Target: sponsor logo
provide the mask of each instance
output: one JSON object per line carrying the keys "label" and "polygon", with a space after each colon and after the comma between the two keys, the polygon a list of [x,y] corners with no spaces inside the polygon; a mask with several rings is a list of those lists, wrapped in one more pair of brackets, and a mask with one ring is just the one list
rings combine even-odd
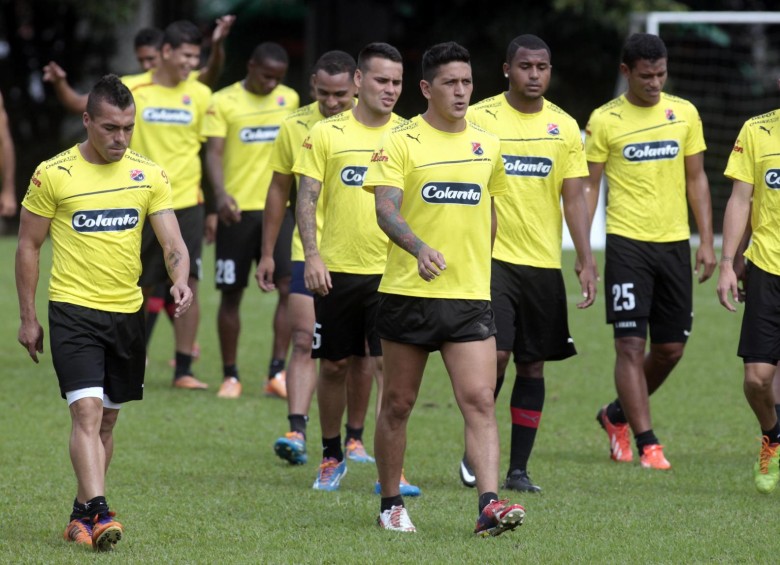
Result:
{"label": "sponsor logo", "polygon": [[185,94],[184,94],[182,98],[182,103],[186,105],[190,105],[191,103],[191,98],[189,95]]}
{"label": "sponsor logo", "polygon": [[634,328],[638,327],[636,321],[617,321],[619,322],[615,322],[614,326],[617,328]]}
{"label": "sponsor logo", "polygon": [[744,153],[744,148],[740,145],[740,141],[741,140],[737,139],[732,149],[733,152],[740,153]]}
{"label": "sponsor logo", "polygon": [[286,106],[286,98],[285,100],[284,96],[278,96],[277,99],[277,105],[281,107]]}
{"label": "sponsor logo", "polygon": [[191,123],[193,119],[192,113],[188,110],[150,107],[144,109],[142,113],[142,119],[147,122],[156,123],[162,123],[186,125]]}
{"label": "sponsor logo", "polygon": [[303,148],[311,150],[312,149],[312,145],[310,141],[310,136],[307,136],[304,140],[302,144],[302,146]]}
{"label": "sponsor logo", "polygon": [[527,156],[502,155],[506,174],[517,176],[546,177],[548,176],[552,168],[553,163],[551,159],[543,157]]}
{"label": "sponsor logo", "polygon": [[548,123],[547,126],[547,133],[551,135],[559,135],[560,133],[558,125],[553,123]]}
{"label": "sponsor logo", "polygon": [[674,121],[676,118],[673,109],[666,109],[665,111],[666,119],[670,121]]}
{"label": "sponsor logo", "polygon": [[615,116],[621,120],[622,120],[622,111],[618,112],[616,112],[610,111],[609,114]]}
{"label": "sponsor logo", "polygon": [[339,131],[343,134],[345,129],[345,126],[338,126],[334,124],[331,124],[333,128],[338,130]]}
{"label": "sponsor logo", "polygon": [[[36,169],[36,170],[34,174],[31,178],[31,183],[38,187],[42,186],[41,185],[41,181],[36,177],[39,177],[41,173],[41,169]],[[29,191],[28,189],[28,193],[29,195]]]}
{"label": "sponsor logo", "polygon": [[136,169],[134,169],[130,171],[130,176],[133,181],[139,182],[145,180],[145,176],[142,170]]}
{"label": "sponsor logo", "polygon": [[72,175],[70,171],[72,169],[73,165],[67,168],[61,165],[58,165],[57,169],[65,171],[68,175],[70,177],[72,177]]}
{"label": "sponsor logo", "polygon": [[635,162],[658,160],[673,159],[678,155],[680,148],[678,143],[673,140],[662,140],[664,141],[645,142],[627,145],[623,149],[623,155],[628,161]]}
{"label": "sponsor logo", "polygon": [[497,112],[493,112],[487,109],[485,109],[485,112],[492,116],[493,118],[497,120]]}
{"label": "sponsor logo", "polygon": [[767,135],[771,136],[771,130],[774,128],[772,127],[767,129],[767,128],[763,126],[759,126],[759,129],[766,132],[767,134]]}
{"label": "sponsor logo", "polygon": [[367,169],[367,167],[355,166],[348,166],[341,170],[341,179],[344,184],[348,186],[353,186],[362,187]]}
{"label": "sponsor logo", "polygon": [[78,232],[83,233],[113,231],[122,231],[133,229],[139,222],[139,214],[138,210],[130,208],[120,208],[118,209],[92,210],[87,210],[75,212],[72,217],[72,227]]}
{"label": "sponsor logo", "polygon": [[242,128],[239,133],[239,138],[243,143],[272,142],[276,139],[280,128],[279,126],[261,126],[257,127],[250,127]]}
{"label": "sponsor logo", "polygon": [[412,136],[411,134],[407,133],[406,136],[411,139],[415,140],[416,142],[421,143],[419,139],[420,134],[415,135],[417,136]]}
{"label": "sponsor logo", "polygon": [[383,153],[383,149],[381,149],[377,152],[373,153],[370,161],[373,162],[385,162],[389,161],[389,158]]}
{"label": "sponsor logo", "polygon": [[780,189],[780,169],[771,169],[766,172],[765,177],[765,181],[768,188],[775,190]]}
{"label": "sponsor logo", "polygon": [[477,142],[471,142],[472,152],[473,154],[478,155],[483,155],[484,151],[481,147],[481,144]]}
{"label": "sponsor logo", "polygon": [[471,183],[459,183],[433,182],[425,185],[422,189],[422,196],[425,201],[432,204],[457,204],[474,206],[480,204],[482,191],[479,185]]}

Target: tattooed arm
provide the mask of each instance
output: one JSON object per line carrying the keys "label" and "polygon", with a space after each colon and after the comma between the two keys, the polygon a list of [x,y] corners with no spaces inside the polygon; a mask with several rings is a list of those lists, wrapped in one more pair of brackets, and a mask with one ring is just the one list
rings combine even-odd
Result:
{"label": "tattooed arm", "polygon": [[322,186],[321,182],[302,174],[299,181],[296,209],[296,219],[304,252],[305,263],[304,274],[304,280],[307,289],[320,295],[327,295],[332,285],[330,274],[320,256],[317,243],[316,209]]}
{"label": "tattooed arm", "polygon": [[171,290],[176,306],[175,317],[179,317],[187,311],[193,302],[193,294],[188,285],[190,266],[189,254],[183,241],[177,219],[172,209],[165,209],[149,214],[148,219],[163,250],[166,268],[173,283]]}
{"label": "tattooed arm", "polygon": [[388,236],[392,242],[418,259],[418,273],[425,281],[431,281],[446,268],[446,263],[442,254],[426,244],[413,233],[410,227],[400,212],[403,197],[403,193],[399,188],[386,186],[378,186],[374,188],[376,212],[379,226]]}

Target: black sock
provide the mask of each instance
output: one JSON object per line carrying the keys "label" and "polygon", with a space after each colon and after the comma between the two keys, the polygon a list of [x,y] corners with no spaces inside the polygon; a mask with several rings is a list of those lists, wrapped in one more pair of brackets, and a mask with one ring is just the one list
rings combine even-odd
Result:
{"label": "black sock", "polygon": [[345,445],[352,439],[362,442],[362,437],[364,429],[363,427],[359,428],[353,428],[346,424],[345,427],[346,428]]}
{"label": "black sock", "polygon": [[236,378],[236,380],[240,380],[238,371],[236,363],[231,365],[223,365],[223,374],[225,379],[232,377]]}
{"label": "black sock", "polygon": [[627,423],[627,419],[619,400],[615,398],[615,400],[607,406],[607,416],[610,422],[614,424],[623,424]]}
{"label": "black sock", "polygon": [[86,504],[79,503],[77,499],[74,499],[72,512],[70,516],[70,521],[89,517],[89,511]]}
{"label": "black sock", "polygon": [[494,400],[498,398],[501,389],[505,379],[505,374],[500,374],[502,375],[497,376],[496,386],[494,392]]}
{"label": "black sock", "polygon": [[510,406],[512,423],[511,432],[510,471],[516,469],[525,470],[534,444],[537,431],[541,419],[545,395],[545,383],[543,378],[522,377],[518,376],[513,387]]}
{"label": "black sock", "polygon": [[639,434],[635,435],[635,440],[638,451],[641,457],[643,453],[645,447],[649,445],[659,444],[659,441],[655,435],[652,429],[646,431]]}
{"label": "black sock", "polygon": [[191,366],[192,359],[192,355],[183,353],[177,351],[175,354],[175,372],[174,379],[178,378],[188,375],[192,375]]}
{"label": "black sock", "polygon": [[333,458],[340,462],[344,460],[343,452],[341,446],[341,436],[339,435],[333,438],[322,438],[323,458]]}
{"label": "black sock", "polygon": [[775,426],[770,430],[762,430],[762,435],[768,437],[770,443],[780,443],[780,421],[775,424]]}
{"label": "black sock", "polygon": [[308,419],[308,416],[299,414],[289,414],[288,419],[289,423],[291,432],[298,432],[302,434],[305,439]]}
{"label": "black sock", "polygon": [[485,492],[479,496],[479,512],[480,514],[483,510],[491,501],[499,499],[497,493],[491,492]]}
{"label": "black sock", "polygon": [[399,506],[403,507],[404,505],[403,499],[400,494],[395,496],[385,498],[381,498],[380,508],[380,512],[385,512],[383,511],[390,510],[394,506]]}
{"label": "black sock", "polygon": [[98,496],[89,500],[85,504],[87,515],[91,517],[97,515],[104,515],[109,512],[109,508],[107,504],[106,500],[104,496]]}
{"label": "black sock", "polygon": [[269,380],[275,377],[277,374],[285,369],[285,359],[277,359],[275,358],[270,361],[268,375]]}

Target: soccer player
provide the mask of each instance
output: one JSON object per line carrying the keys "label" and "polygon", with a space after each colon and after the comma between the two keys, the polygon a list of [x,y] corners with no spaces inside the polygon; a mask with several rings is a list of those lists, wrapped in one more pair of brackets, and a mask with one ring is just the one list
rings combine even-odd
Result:
{"label": "soccer player", "polygon": [[194,299],[187,283],[190,261],[173,211],[168,177],[158,165],[128,148],[136,117],[133,96],[114,74],[105,76],[91,90],[83,120],[87,133],[87,140],[41,164],[34,173],[22,206],[16,264],[16,282],[21,318],[18,340],[36,363],[43,350],[44,333],[35,312],[35,295],[38,281],[40,248],[49,234],[52,242],[53,264],[49,288],[49,327],[52,358],[62,397],[68,401],[72,424],[69,448],[78,486],[70,520],[64,534],[65,540],[104,550],[111,549],[123,536],[123,528],[106,502],[105,477],[113,452],[113,430],[123,403],[142,399],[145,363],[143,299],[139,286],[141,230],[147,219],[163,249],[163,256],[173,282],[172,293],[176,302],[176,316],[183,315]]}
{"label": "soccer player", "polygon": [[752,229],[752,240],[745,254],[751,263],[747,266],[745,304],[738,353],[744,364],[744,393],[761,429],[762,439],[758,460],[754,464],[754,482],[758,491],[765,494],[774,491],[780,479],[780,426],[775,406],[776,399],[773,385],[780,355],[776,337],[780,328],[780,319],[776,314],[778,306],[777,292],[780,287],[780,242],[777,235],[780,224],[780,211],[775,196],[780,184],[780,143],[771,132],[780,122],[780,113],[776,110],[748,120],[743,126],[733,147],[725,173],[733,182],[732,194],[727,204],[724,218],[722,252],[717,290],[720,303],[731,312],[737,311],[730,298],[740,303],[737,274],[733,266],[740,242],[747,228]]}
{"label": "soccer player", "polygon": [[[132,148],[163,166],[170,178],[173,195],[173,205],[190,257],[190,275],[189,284],[194,296],[193,305],[187,312],[174,320],[175,353],[174,386],[183,389],[206,389],[208,385],[194,377],[191,368],[193,347],[198,329],[199,313],[197,298],[197,284],[201,274],[201,252],[204,230],[204,211],[200,202],[201,172],[200,151],[202,121],[210,101],[211,91],[201,83],[187,78],[198,63],[202,36],[195,25],[187,21],[177,21],[166,27],[161,54],[162,59],[159,67],[142,74],[123,77],[123,81],[132,91],[135,98],[137,117]],[[140,281],[147,294],[154,286],[168,281],[168,274],[159,254],[159,247],[152,233],[147,228],[142,245],[143,272]]]}
{"label": "soccer player", "polygon": [[[353,79],[356,63],[352,56],[342,51],[328,51],[320,57],[312,69],[311,84],[316,101],[287,116],[282,124],[273,148],[270,164],[273,174],[266,199],[263,223],[262,252],[256,273],[259,286],[266,291],[274,290],[275,269],[274,250],[281,230],[289,215],[288,203],[294,178],[292,170],[297,155],[302,149],[302,145],[313,125],[321,120],[343,112],[353,107],[356,89]],[[296,226],[292,244],[292,277],[288,302],[288,315],[292,332],[292,352],[286,378],[287,388],[289,431],[274,443],[275,454],[293,464],[304,464],[308,459],[305,443],[309,409],[317,381],[317,365],[311,354],[315,320],[313,295],[306,287],[303,279],[304,267],[303,249]],[[372,357],[354,358],[348,370],[347,381],[347,419],[345,439],[345,450],[348,459],[358,462],[373,462],[373,458],[367,454],[361,438],[371,390],[370,372]],[[318,233],[322,222],[322,201],[319,201],[317,216]]]}
{"label": "soccer player", "polygon": [[0,204],[0,216],[5,217],[12,217],[16,214],[17,206],[15,182],[15,153],[14,146],[7,114],[4,104],[2,94],[0,94]]}
{"label": "soccer player", "polygon": [[465,120],[473,85],[469,52],[460,45],[450,42],[432,46],[423,54],[421,90],[428,103],[426,112],[393,129],[372,157],[364,186],[375,193],[377,221],[390,240],[387,262],[381,281],[377,328],[383,348],[385,386],[375,434],[375,452],[381,486],[380,527],[401,532],[415,532],[398,486],[405,452],[407,422],[415,402],[429,353],[440,349],[465,425],[466,452],[476,474],[480,510],[474,533],[496,536],[521,524],[525,514],[523,507],[497,498],[499,447],[493,395],[496,381],[496,330],[490,302],[490,255],[497,222],[492,198],[507,192],[499,139]]}
{"label": "soccer player", "polygon": [[[589,241],[589,218],[582,180],[588,173],[579,127],[574,119],[544,97],[551,78],[551,54],[546,42],[534,35],[520,35],[508,45],[503,71],[509,82],[509,90],[469,108],[468,120],[499,137],[510,192],[495,202],[498,226],[492,261],[491,294],[497,329],[497,397],[512,352],[517,373],[510,401],[511,425],[510,461],[504,488],[537,493],[541,490],[528,476],[527,465],[541,419],[545,396],[544,361],[565,359],[577,353],[567,323],[567,298],[561,271],[561,240],[562,220],[561,203],[577,253],[576,267],[584,300],[576,306],[587,309],[595,299],[597,277]],[[461,462],[461,479],[470,486],[474,485],[466,458]]]}
{"label": "soccer player", "polygon": [[[202,133],[207,139],[207,163],[220,220],[216,236],[216,284],[221,293],[217,322],[224,377],[218,396],[224,398],[238,398],[242,390],[237,364],[237,352],[240,324],[239,308],[253,262],[259,260],[263,223],[263,208],[272,171],[268,165],[274,141],[284,118],[299,105],[299,96],[295,91],[281,83],[288,69],[288,54],[279,44],[267,42],[256,46],[248,62],[246,77],[214,94],[205,118]],[[286,233],[277,241],[275,283],[279,291],[279,299],[274,317],[274,337],[271,366],[265,392],[281,397],[287,397],[282,372],[290,339],[290,334],[286,311],[290,280],[290,247],[292,221],[286,224]]]}
{"label": "soccer player", "polygon": [[[377,289],[385,261],[387,239],[376,224],[372,198],[360,189],[369,161],[383,134],[396,124],[406,121],[392,112],[402,89],[402,59],[397,49],[385,43],[370,43],[360,52],[354,77],[359,103],[353,109],[317,123],[304,141],[292,171],[300,176],[296,215],[305,258],[304,279],[306,288],[315,294],[315,325],[312,355],[320,360],[317,394],[322,434],[323,457],[313,489],[330,491],[337,490],[347,469],[341,443],[340,428],[346,401],[346,374],[354,359],[366,357],[366,342],[370,357],[380,357],[381,349],[374,327],[378,297]],[[316,218],[319,198],[322,198],[322,224],[319,230]]]}
{"label": "soccer player", "polygon": [[[671,467],[653,430],[648,397],[661,386],[681,358],[692,326],[692,287],[687,200],[695,218],[701,241],[695,257],[695,268],[700,283],[710,278],[715,268],[710,191],[702,160],[705,146],[699,114],[690,102],[662,92],[667,76],[667,50],[662,40],[654,35],[641,33],[630,36],[624,45],[620,69],[627,82],[627,92],[592,112],[586,131],[586,154],[590,173],[587,196],[591,221],[595,212],[602,173],[606,170],[609,187],[605,272],[607,322],[613,325],[616,356],[615,381],[618,399],[600,409],[596,418],[609,437],[611,458],[619,462],[632,462],[629,428],[633,431],[642,467],[665,470]],[[650,331],[650,348],[646,351],[648,327]]]}

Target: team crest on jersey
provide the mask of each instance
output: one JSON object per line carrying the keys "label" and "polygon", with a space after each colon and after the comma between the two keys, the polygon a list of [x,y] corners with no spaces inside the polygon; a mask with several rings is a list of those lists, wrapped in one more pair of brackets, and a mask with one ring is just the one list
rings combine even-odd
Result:
{"label": "team crest on jersey", "polygon": [[471,142],[472,149],[472,153],[476,155],[483,155],[484,151],[482,148],[480,143],[476,142]]}
{"label": "team crest on jersey", "polygon": [[142,170],[136,169],[134,169],[130,171],[130,173],[131,179],[137,182],[139,182],[145,180],[145,176]]}
{"label": "team crest on jersey", "polygon": [[182,98],[182,103],[186,105],[190,105],[192,101],[191,102],[191,98],[189,95],[185,94]]}
{"label": "team crest on jersey", "polygon": [[554,123],[548,123],[547,126],[547,133],[551,135],[559,135],[560,133],[558,125]]}
{"label": "team crest on jersey", "polygon": [[286,104],[286,99],[282,96],[278,96],[277,99],[277,105],[281,107],[285,106]]}
{"label": "team crest on jersey", "polygon": [[674,121],[676,118],[673,109],[670,108],[665,110],[666,119],[670,121]]}

